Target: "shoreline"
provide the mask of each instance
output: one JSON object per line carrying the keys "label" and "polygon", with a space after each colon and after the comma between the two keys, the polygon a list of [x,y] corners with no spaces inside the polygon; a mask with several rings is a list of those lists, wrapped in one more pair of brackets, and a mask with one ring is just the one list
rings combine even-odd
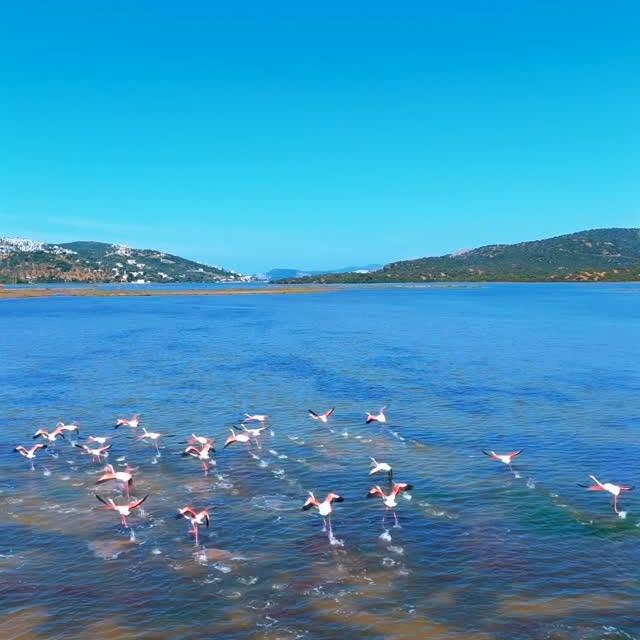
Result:
{"label": "shoreline", "polygon": [[314,287],[293,287],[252,289],[248,288],[244,289],[135,289],[128,290],[120,289],[111,290],[107,289],[71,288],[50,288],[46,287],[38,288],[11,289],[0,287],[0,300],[24,299],[50,297],[144,297],[167,296],[216,296],[239,295],[291,295],[300,294],[323,293],[336,290],[334,288]]}

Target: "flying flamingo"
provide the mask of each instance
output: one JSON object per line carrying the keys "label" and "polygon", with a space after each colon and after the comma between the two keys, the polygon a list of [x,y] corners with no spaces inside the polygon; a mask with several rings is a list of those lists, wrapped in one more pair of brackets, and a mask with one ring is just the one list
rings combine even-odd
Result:
{"label": "flying flamingo", "polygon": [[209,444],[213,445],[216,439],[203,436],[197,436],[196,434],[192,433],[188,441],[188,445],[194,445],[198,444],[202,446]]}
{"label": "flying flamingo", "polygon": [[147,431],[145,427],[141,427],[143,432],[141,435],[137,436],[137,440],[148,440],[152,442],[157,452],[158,456],[160,456],[159,448],[158,444],[159,438],[163,436],[164,434],[156,432],[151,432]]}
{"label": "flying flamingo", "polygon": [[73,423],[67,424],[66,425],[63,421],[59,421],[56,425],[56,429],[61,431],[68,432],[74,432],[79,434],[79,426]]}
{"label": "flying flamingo", "polygon": [[381,472],[386,472],[388,475],[388,480],[391,481],[393,473],[391,465],[385,462],[378,462],[375,458],[371,457],[371,469],[368,474],[371,475]]}
{"label": "flying flamingo", "polygon": [[519,449],[521,450],[514,451],[507,454],[499,454],[491,450],[490,451],[482,450],[482,452],[493,460],[498,461],[506,465],[511,466],[513,459],[518,456],[522,453],[523,449]]}
{"label": "flying flamingo", "polygon": [[55,443],[57,438],[60,437],[65,438],[63,430],[56,428],[51,432],[44,429],[38,429],[33,436],[33,440],[39,437],[45,438],[49,443]]}
{"label": "flying flamingo", "polygon": [[96,498],[105,505],[107,509],[115,511],[119,513],[121,525],[128,529],[127,517],[131,515],[131,512],[139,507],[148,497],[148,495],[140,499],[132,501],[124,505],[117,505],[112,498],[105,499],[95,493]]}
{"label": "flying flamingo", "polygon": [[259,422],[263,423],[267,421],[268,415],[260,414],[249,414],[245,413],[245,418],[243,419],[243,423],[252,422]]}
{"label": "flying flamingo", "polygon": [[310,418],[314,420],[319,421],[326,424],[329,418],[335,411],[335,406],[321,414],[319,414],[308,408],[308,413]]}
{"label": "flying flamingo", "polygon": [[211,453],[216,451],[215,450],[212,443],[207,443],[199,449],[193,445],[188,445],[182,453],[182,456],[190,456],[200,460],[204,471],[204,475],[208,475],[209,465],[212,460]]}
{"label": "flying flamingo", "polygon": [[140,414],[134,414],[131,418],[127,419],[128,418],[118,418],[116,421],[115,430],[121,426],[127,426],[131,428],[137,428],[140,424]]}
{"label": "flying flamingo", "polygon": [[391,510],[393,514],[396,526],[399,526],[397,515],[395,510],[398,505],[396,498],[401,492],[411,490],[413,485],[406,483],[394,483],[392,489],[389,494],[385,494],[383,490],[377,485],[370,490],[367,495],[367,498],[378,496],[382,499],[385,506],[385,511],[383,517],[383,525],[386,519],[387,511]]}
{"label": "flying flamingo", "polygon": [[323,519],[323,531],[327,531],[327,523],[329,538],[333,538],[331,519],[330,515],[332,512],[332,503],[337,502],[343,502],[344,498],[338,494],[332,492],[327,495],[324,501],[320,502],[315,496],[313,492],[309,492],[309,496],[305,502],[302,508],[303,511],[307,511],[313,507],[317,508],[319,513]]}
{"label": "flying flamingo", "polygon": [[208,510],[204,509],[198,512],[189,506],[186,506],[181,509],[179,509],[176,518],[183,518],[189,520],[192,527],[192,532],[195,537],[195,543],[197,546],[199,537],[198,526],[204,524],[209,528],[210,519]]}
{"label": "flying flamingo", "polygon": [[580,484],[581,487],[586,488],[590,491],[605,491],[613,495],[614,499],[614,512],[619,515],[618,506],[618,498],[621,492],[625,492],[633,490],[634,486],[618,485],[610,483],[602,483],[593,475],[588,476],[596,483],[593,485],[584,485]]}
{"label": "flying flamingo", "polygon": [[247,428],[244,424],[240,424],[242,430],[251,437],[253,437],[256,443],[258,448],[261,448],[260,437],[264,431],[268,428],[266,425],[258,428]]}
{"label": "flying flamingo", "polygon": [[106,473],[101,476],[97,479],[95,484],[101,484],[110,481],[116,481],[121,483],[121,484],[126,490],[127,497],[129,497],[133,482],[133,477],[132,470],[129,466],[125,471],[115,471],[113,465],[107,464],[104,470]]}
{"label": "flying flamingo", "polygon": [[386,423],[387,420],[384,412],[386,408],[384,405],[380,410],[378,414],[371,414],[370,412],[366,412],[366,424],[373,422]]}
{"label": "flying flamingo", "polygon": [[31,469],[34,470],[34,466],[33,462],[39,450],[43,450],[47,448],[48,445],[39,443],[34,445],[29,449],[21,445],[16,446],[13,451],[20,453],[24,457],[31,461]]}
{"label": "flying flamingo", "polygon": [[112,446],[111,444],[92,448],[84,444],[75,443],[75,447],[82,449],[86,453],[91,455],[92,461],[96,462],[100,462],[102,457],[108,457],[108,451]]}
{"label": "flying flamingo", "polygon": [[236,433],[233,428],[230,429],[231,435],[226,440],[223,448],[226,448],[232,444],[236,442],[244,443],[248,443],[250,440],[250,436],[245,433]]}
{"label": "flying flamingo", "polygon": [[94,443],[101,445],[105,445],[111,438],[110,436],[88,436],[87,438],[87,442]]}
{"label": "flying flamingo", "polygon": [[269,427],[265,426],[260,427],[256,428],[247,428],[244,424],[240,424],[241,427],[244,432],[255,438],[259,437],[262,433],[264,431]]}

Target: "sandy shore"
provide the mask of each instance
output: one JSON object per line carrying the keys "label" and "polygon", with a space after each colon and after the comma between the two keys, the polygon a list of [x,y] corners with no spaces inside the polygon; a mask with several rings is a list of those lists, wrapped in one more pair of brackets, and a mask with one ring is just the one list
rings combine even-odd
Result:
{"label": "sandy shore", "polygon": [[0,299],[18,299],[48,297],[143,297],[164,296],[217,296],[240,295],[280,295],[322,293],[328,291],[328,288],[310,287],[296,287],[253,289],[248,288],[228,289],[146,289],[142,288],[122,289],[56,288],[37,288],[11,289],[0,287]]}

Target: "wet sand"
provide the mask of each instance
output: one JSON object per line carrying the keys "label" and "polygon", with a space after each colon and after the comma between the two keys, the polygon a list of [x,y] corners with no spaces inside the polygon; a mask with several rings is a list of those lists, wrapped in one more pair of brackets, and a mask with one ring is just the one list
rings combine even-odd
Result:
{"label": "wet sand", "polygon": [[280,295],[322,293],[335,289],[323,287],[307,287],[295,286],[279,288],[241,289],[146,289],[112,289],[64,288],[42,288],[8,289],[0,286],[0,300],[7,299],[16,299],[50,297],[140,297],[163,296],[218,296],[241,295]]}

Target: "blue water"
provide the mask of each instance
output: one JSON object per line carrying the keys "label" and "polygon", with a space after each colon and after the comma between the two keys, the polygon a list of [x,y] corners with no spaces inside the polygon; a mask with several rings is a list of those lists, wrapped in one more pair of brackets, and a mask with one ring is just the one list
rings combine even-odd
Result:
{"label": "blue water", "polygon": [[[0,301],[0,446],[0,637],[4,639],[107,638],[310,638],[563,639],[640,638],[640,503],[634,491],[621,496],[626,519],[615,516],[608,495],[581,490],[590,472],[607,481],[640,485],[640,287],[636,285],[551,285],[354,288],[295,296],[234,296],[167,298],[59,298]],[[136,540],[94,497],[99,466],[65,441],[39,455],[34,469],[11,449],[19,443],[31,446],[36,427],[53,427],[58,420],[79,422],[82,435],[114,435],[109,462],[135,468],[134,494],[149,495],[143,511],[129,518]],[[408,498],[399,498],[400,528],[382,528],[382,501],[367,500],[369,455],[393,464],[395,479],[415,485]],[[270,426],[260,445],[222,447],[230,427],[246,412],[268,413]],[[341,493],[346,501],[335,506],[332,525],[339,544],[330,544],[317,512],[300,510],[308,491]],[[197,461],[179,455],[190,432],[217,438],[216,466],[206,478]],[[135,441],[133,430],[112,428],[116,417],[138,412],[146,428],[167,434],[158,459],[149,443]],[[173,517],[184,504],[211,509],[212,521],[196,548],[187,523]],[[482,455],[483,447],[503,451],[525,448],[511,470]],[[388,425],[364,425],[365,410],[375,411],[387,404]],[[311,421],[305,411],[336,406],[328,426]],[[98,494],[121,500],[116,486],[101,485]]]}

